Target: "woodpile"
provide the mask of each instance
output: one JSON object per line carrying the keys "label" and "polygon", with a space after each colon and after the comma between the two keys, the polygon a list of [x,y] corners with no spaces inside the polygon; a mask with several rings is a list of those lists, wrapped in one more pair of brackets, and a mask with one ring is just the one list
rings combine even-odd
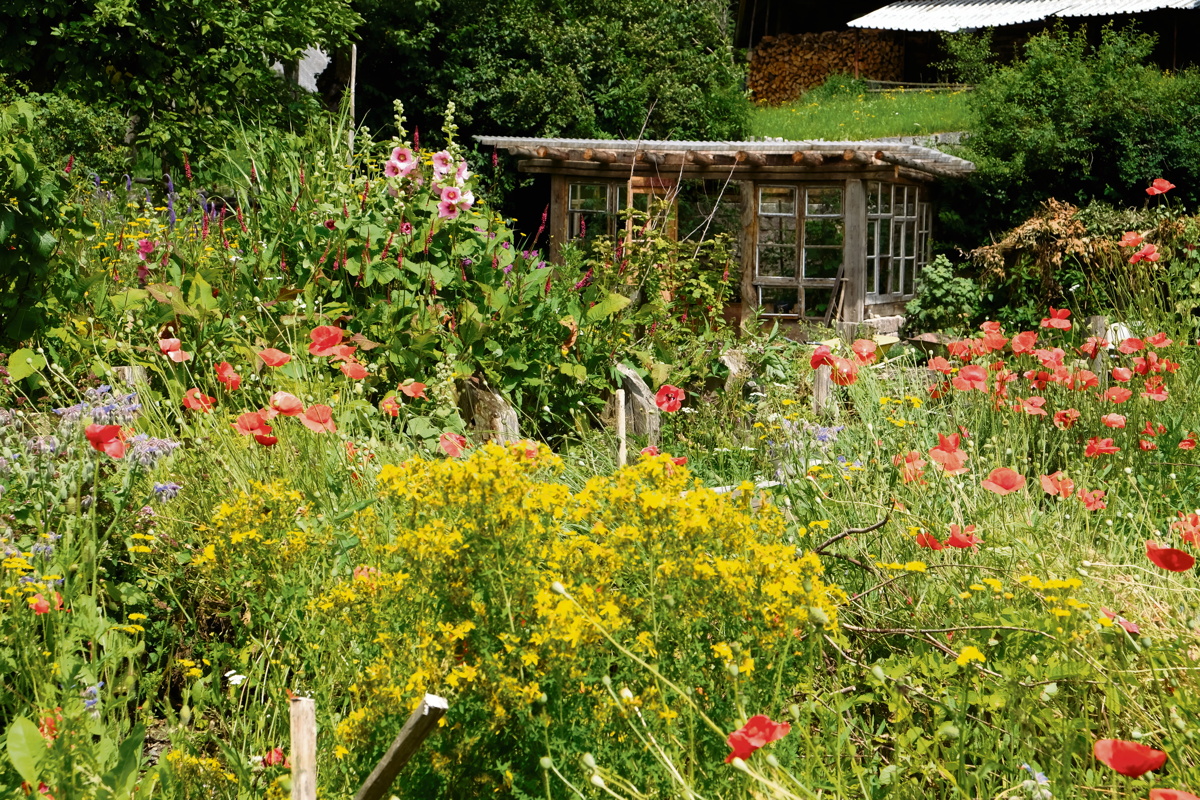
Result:
{"label": "woodpile", "polygon": [[761,104],[776,105],[795,100],[805,91],[821,84],[831,75],[840,74],[852,75],[865,79],[897,81],[903,78],[903,45],[887,34],[877,31],[851,30],[847,31],[765,36],[751,53],[748,86],[754,101]]}

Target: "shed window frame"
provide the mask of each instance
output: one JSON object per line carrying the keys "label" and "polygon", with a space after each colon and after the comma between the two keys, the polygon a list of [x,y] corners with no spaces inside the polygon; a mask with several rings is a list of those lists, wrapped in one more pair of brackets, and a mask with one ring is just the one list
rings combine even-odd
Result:
{"label": "shed window frame", "polygon": [[[567,182],[567,241],[580,240],[580,221],[586,220],[586,236],[607,236],[613,239],[621,229],[638,239],[661,226],[667,236],[672,239],[677,238],[677,184],[663,185],[638,177],[623,181],[603,180],[571,180]],[[631,219],[623,219],[624,212],[631,207],[646,213],[654,202],[661,200],[669,201],[670,205],[665,217],[656,216],[645,226],[634,227]],[[587,199],[581,190],[585,187],[598,187],[605,191],[604,209],[582,207]]]}
{"label": "shed window frame", "polygon": [[[754,262],[752,281],[756,304],[764,318],[799,320],[818,320],[824,318],[830,304],[834,303],[838,271],[844,274],[846,207],[846,191],[844,182],[771,182],[756,184],[754,197],[756,228]],[[815,193],[837,195],[831,212],[829,202]],[[772,195],[777,198],[774,211],[764,211],[772,205],[766,198]],[[777,274],[785,272],[784,263],[790,263],[792,274]],[[832,221],[833,225],[822,225],[826,221]],[[821,258],[829,253],[833,258]]]}
{"label": "shed window frame", "polygon": [[868,181],[866,187],[867,198],[866,301],[867,305],[911,300],[915,295],[918,277],[930,260],[931,246],[932,207],[924,188],[913,184]]}

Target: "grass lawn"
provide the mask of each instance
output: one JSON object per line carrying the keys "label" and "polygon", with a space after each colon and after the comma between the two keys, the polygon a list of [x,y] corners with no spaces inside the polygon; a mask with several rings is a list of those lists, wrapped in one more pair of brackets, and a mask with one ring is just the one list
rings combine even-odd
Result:
{"label": "grass lawn", "polygon": [[966,94],[962,92],[897,91],[893,92],[844,95],[815,102],[802,98],[791,104],[778,107],[760,107],[755,110],[752,119],[752,135],[759,137],[782,137],[786,139],[807,139],[854,140],[964,130],[967,126],[969,113]]}

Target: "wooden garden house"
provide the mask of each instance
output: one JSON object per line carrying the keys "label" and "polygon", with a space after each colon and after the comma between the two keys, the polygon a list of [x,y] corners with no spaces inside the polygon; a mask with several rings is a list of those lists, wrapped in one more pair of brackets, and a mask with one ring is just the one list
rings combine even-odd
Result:
{"label": "wooden garden house", "polygon": [[669,200],[682,181],[704,179],[737,182],[741,190],[730,195],[740,199],[741,320],[746,321],[757,307],[765,318],[786,322],[819,321],[855,324],[895,317],[914,294],[918,274],[929,258],[934,186],[938,180],[958,178],[974,170],[973,163],[927,147],[888,141],[852,142],[803,141],[713,142],[547,139],[482,136],[478,141],[518,157],[520,171],[550,175],[550,256],[557,261],[562,244],[586,231],[615,233],[620,210],[631,205],[643,208],[656,196]]}

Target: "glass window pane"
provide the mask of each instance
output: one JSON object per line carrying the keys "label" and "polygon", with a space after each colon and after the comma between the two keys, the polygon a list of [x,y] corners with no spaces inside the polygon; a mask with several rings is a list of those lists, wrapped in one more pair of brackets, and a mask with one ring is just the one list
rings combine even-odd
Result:
{"label": "glass window pane", "polygon": [[915,262],[910,259],[905,259],[903,278],[903,290],[902,292],[905,296],[914,294],[914,288]]}
{"label": "glass window pane", "polygon": [[830,288],[806,288],[804,291],[804,314],[808,317],[823,317],[832,301],[834,289]]}
{"label": "glass window pane", "polygon": [[885,256],[880,258],[879,291],[879,295],[887,295],[892,293],[892,270],[891,268],[892,262],[891,258]]}
{"label": "glass window pane", "polygon": [[867,206],[867,214],[875,214],[879,213],[880,202],[879,197],[882,185],[878,182],[868,182],[866,186]]}
{"label": "glass window pane", "polygon": [[570,197],[570,210],[608,211],[608,184],[588,184],[574,183],[569,185]]}
{"label": "glass window pane", "polygon": [[791,247],[764,246],[759,248],[757,260],[757,275],[761,277],[782,277],[795,279],[796,275],[796,251]]}
{"label": "glass window pane", "polygon": [[805,246],[841,246],[843,242],[843,223],[841,219],[808,218],[805,223]]}
{"label": "glass window pane", "polygon": [[905,215],[914,217],[916,216],[917,202],[917,195],[918,191],[917,187],[908,187],[905,209],[904,210]]}
{"label": "glass window pane", "polygon": [[879,244],[877,253],[885,257],[890,254],[891,231],[892,223],[890,219],[883,219],[877,222],[879,237]]}
{"label": "glass window pane", "polygon": [[878,269],[877,271],[878,257],[868,257],[866,267],[866,286],[865,291],[869,294],[873,294],[877,293],[877,287],[876,283]]}
{"label": "glass window pane", "polygon": [[796,287],[760,287],[758,288],[759,296],[759,303],[763,314],[768,316],[783,315],[799,315],[798,295],[799,291]]}
{"label": "glass window pane", "polygon": [[769,186],[759,188],[759,214],[795,214],[796,202],[795,196],[796,192],[795,188],[789,187],[773,187]]}
{"label": "glass window pane", "polygon": [[804,248],[804,260],[803,277],[807,279],[831,279],[836,277],[837,271],[842,262],[842,250],[838,248]]}
{"label": "glass window pane", "polygon": [[886,215],[890,215],[892,211],[892,193],[896,187],[891,184],[883,184],[881,194],[880,213]]}
{"label": "glass window pane", "polygon": [[904,234],[904,256],[911,257],[915,255],[916,233],[916,222],[903,222]]}
{"label": "glass window pane", "polygon": [[759,220],[759,245],[794,245],[796,241],[796,220],[794,216],[761,216]]}
{"label": "glass window pane", "polygon": [[903,227],[902,223],[892,222],[891,226],[892,239],[890,253],[894,256],[900,256],[903,236]]}
{"label": "glass window pane", "polygon": [[809,216],[815,215],[838,216],[842,215],[842,190],[838,188],[819,189],[809,188],[807,192],[807,212]]}

